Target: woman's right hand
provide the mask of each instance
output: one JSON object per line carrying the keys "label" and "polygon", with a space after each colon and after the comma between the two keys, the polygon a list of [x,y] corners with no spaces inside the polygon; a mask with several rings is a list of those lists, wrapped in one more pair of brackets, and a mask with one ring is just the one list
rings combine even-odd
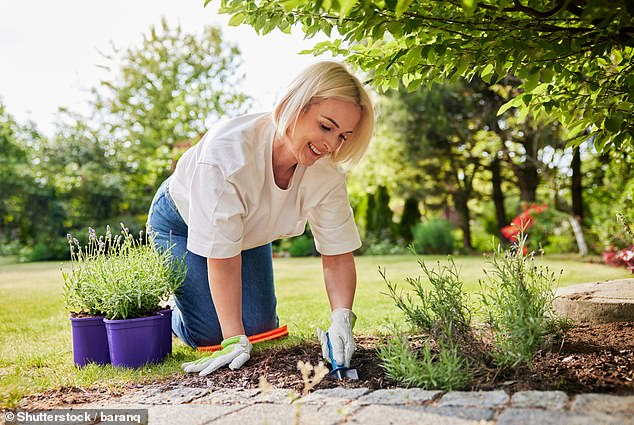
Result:
{"label": "woman's right hand", "polygon": [[213,353],[211,356],[204,357],[195,361],[183,363],[182,366],[183,370],[188,373],[194,373],[198,372],[200,376],[205,376],[228,364],[230,369],[235,370],[243,366],[250,358],[250,354],[253,346],[245,335],[238,335],[224,340],[221,343],[222,349]]}

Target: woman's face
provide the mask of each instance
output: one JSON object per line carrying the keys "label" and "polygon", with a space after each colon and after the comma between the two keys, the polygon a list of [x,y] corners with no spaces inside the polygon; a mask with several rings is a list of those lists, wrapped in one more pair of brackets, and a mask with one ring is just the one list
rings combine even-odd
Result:
{"label": "woman's face", "polygon": [[361,118],[361,108],[354,103],[334,98],[329,98],[324,100],[311,103],[300,113],[294,131],[292,127],[288,131],[293,131],[290,135],[290,147],[298,163],[308,167],[321,158],[333,153],[350,137]]}

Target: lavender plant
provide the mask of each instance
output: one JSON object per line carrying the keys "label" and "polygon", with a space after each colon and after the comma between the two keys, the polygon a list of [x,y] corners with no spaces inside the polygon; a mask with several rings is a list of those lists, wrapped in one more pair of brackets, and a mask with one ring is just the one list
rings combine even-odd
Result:
{"label": "lavender plant", "polygon": [[149,228],[147,233],[140,232],[138,239],[133,236],[122,223],[121,233],[114,237],[108,225],[105,236],[98,236],[94,230],[90,227],[88,244],[82,247],[76,239],[68,235],[71,257],[71,272],[62,272],[64,283],[64,291],[67,308],[77,314],[104,315],[109,319],[124,319],[147,316],[156,312],[160,307],[161,302],[167,301],[171,295],[175,294],[185,277],[186,267],[182,258],[176,258],[171,255],[171,248],[160,250],[155,248],[153,232]]}
{"label": "lavender plant", "polygon": [[566,321],[555,314],[552,306],[559,280],[557,275],[546,267],[536,264],[535,252],[525,255],[526,235],[520,233],[518,240],[505,252],[499,247],[490,260],[493,269],[486,272],[487,280],[479,282],[482,289],[480,299],[487,323],[493,334],[495,346],[491,353],[497,365],[503,368],[512,368],[522,364],[529,364],[544,341],[544,337],[567,327]]}

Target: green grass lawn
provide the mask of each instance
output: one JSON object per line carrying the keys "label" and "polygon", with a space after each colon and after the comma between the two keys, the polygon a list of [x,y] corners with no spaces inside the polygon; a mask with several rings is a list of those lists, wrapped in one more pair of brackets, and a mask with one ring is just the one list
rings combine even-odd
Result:
{"label": "green grass lawn", "polygon": [[[164,376],[180,373],[180,364],[201,355],[175,340],[173,355],[161,364],[132,370],[90,365],[82,369],[74,367],[72,357],[71,327],[62,297],[62,281],[59,263],[16,264],[6,259],[0,259],[0,367],[0,407],[14,407],[23,396],[59,387],[105,385],[114,387],[130,381],[148,381]],[[296,344],[314,336],[316,326],[327,327],[329,310],[321,273],[320,259],[315,258],[289,259],[276,259],[274,263],[280,322],[288,324],[291,336],[285,340],[262,345],[255,350],[265,349],[273,344]],[[386,287],[377,270],[379,266],[385,269],[390,280],[401,284],[406,276],[418,276],[420,271],[415,257],[410,256],[357,257],[358,286],[354,309],[358,317],[355,333],[360,334],[380,333],[389,322],[403,318],[384,294]],[[624,269],[578,261],[573,257],[547,257],[542,262],[554,271],[564,270],[561,285],[601,280],[631,277]],[[478,281],[484,277],[483,271],[488,265],[482,257],[456,257],[455,261],[464,280],[465,289],[474,293],[479,290]],[[424,257],[427,263],[445,262],[446,257]]]}

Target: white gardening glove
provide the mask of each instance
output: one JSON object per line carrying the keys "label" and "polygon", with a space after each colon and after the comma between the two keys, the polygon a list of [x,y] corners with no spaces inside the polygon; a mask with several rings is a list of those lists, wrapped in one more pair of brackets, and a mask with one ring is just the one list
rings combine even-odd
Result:
{"label": "white gardening glove", "polygon": [[228,364],[230,369],[234,370],[239,368],[245,364],[250,358],[250,353],[252,349],[252,345],[245,335],[233,336],[222,341],[221,345],[222,349],[213,353],[212,355],[190,362],[183,363],[182,368],[186,373],[199,372],[199,376],[205,376]]}
{"label": "white gardening glove", "polygon": [[[342,308],[337,308],[331,312],[331,319],[332,323],[328,331],[332,348],[332,353],[335,363],[339,366],[343,365],[344,367],[349,368],[351,359],[356,347],[352,333],[352,330],[356,321],[356,316],[350,309]],[[317,327],[317,334],[322,347],[322,354],[325,359],[330,362],[330,358],[328,344],[328,339],[325,332]]]}

